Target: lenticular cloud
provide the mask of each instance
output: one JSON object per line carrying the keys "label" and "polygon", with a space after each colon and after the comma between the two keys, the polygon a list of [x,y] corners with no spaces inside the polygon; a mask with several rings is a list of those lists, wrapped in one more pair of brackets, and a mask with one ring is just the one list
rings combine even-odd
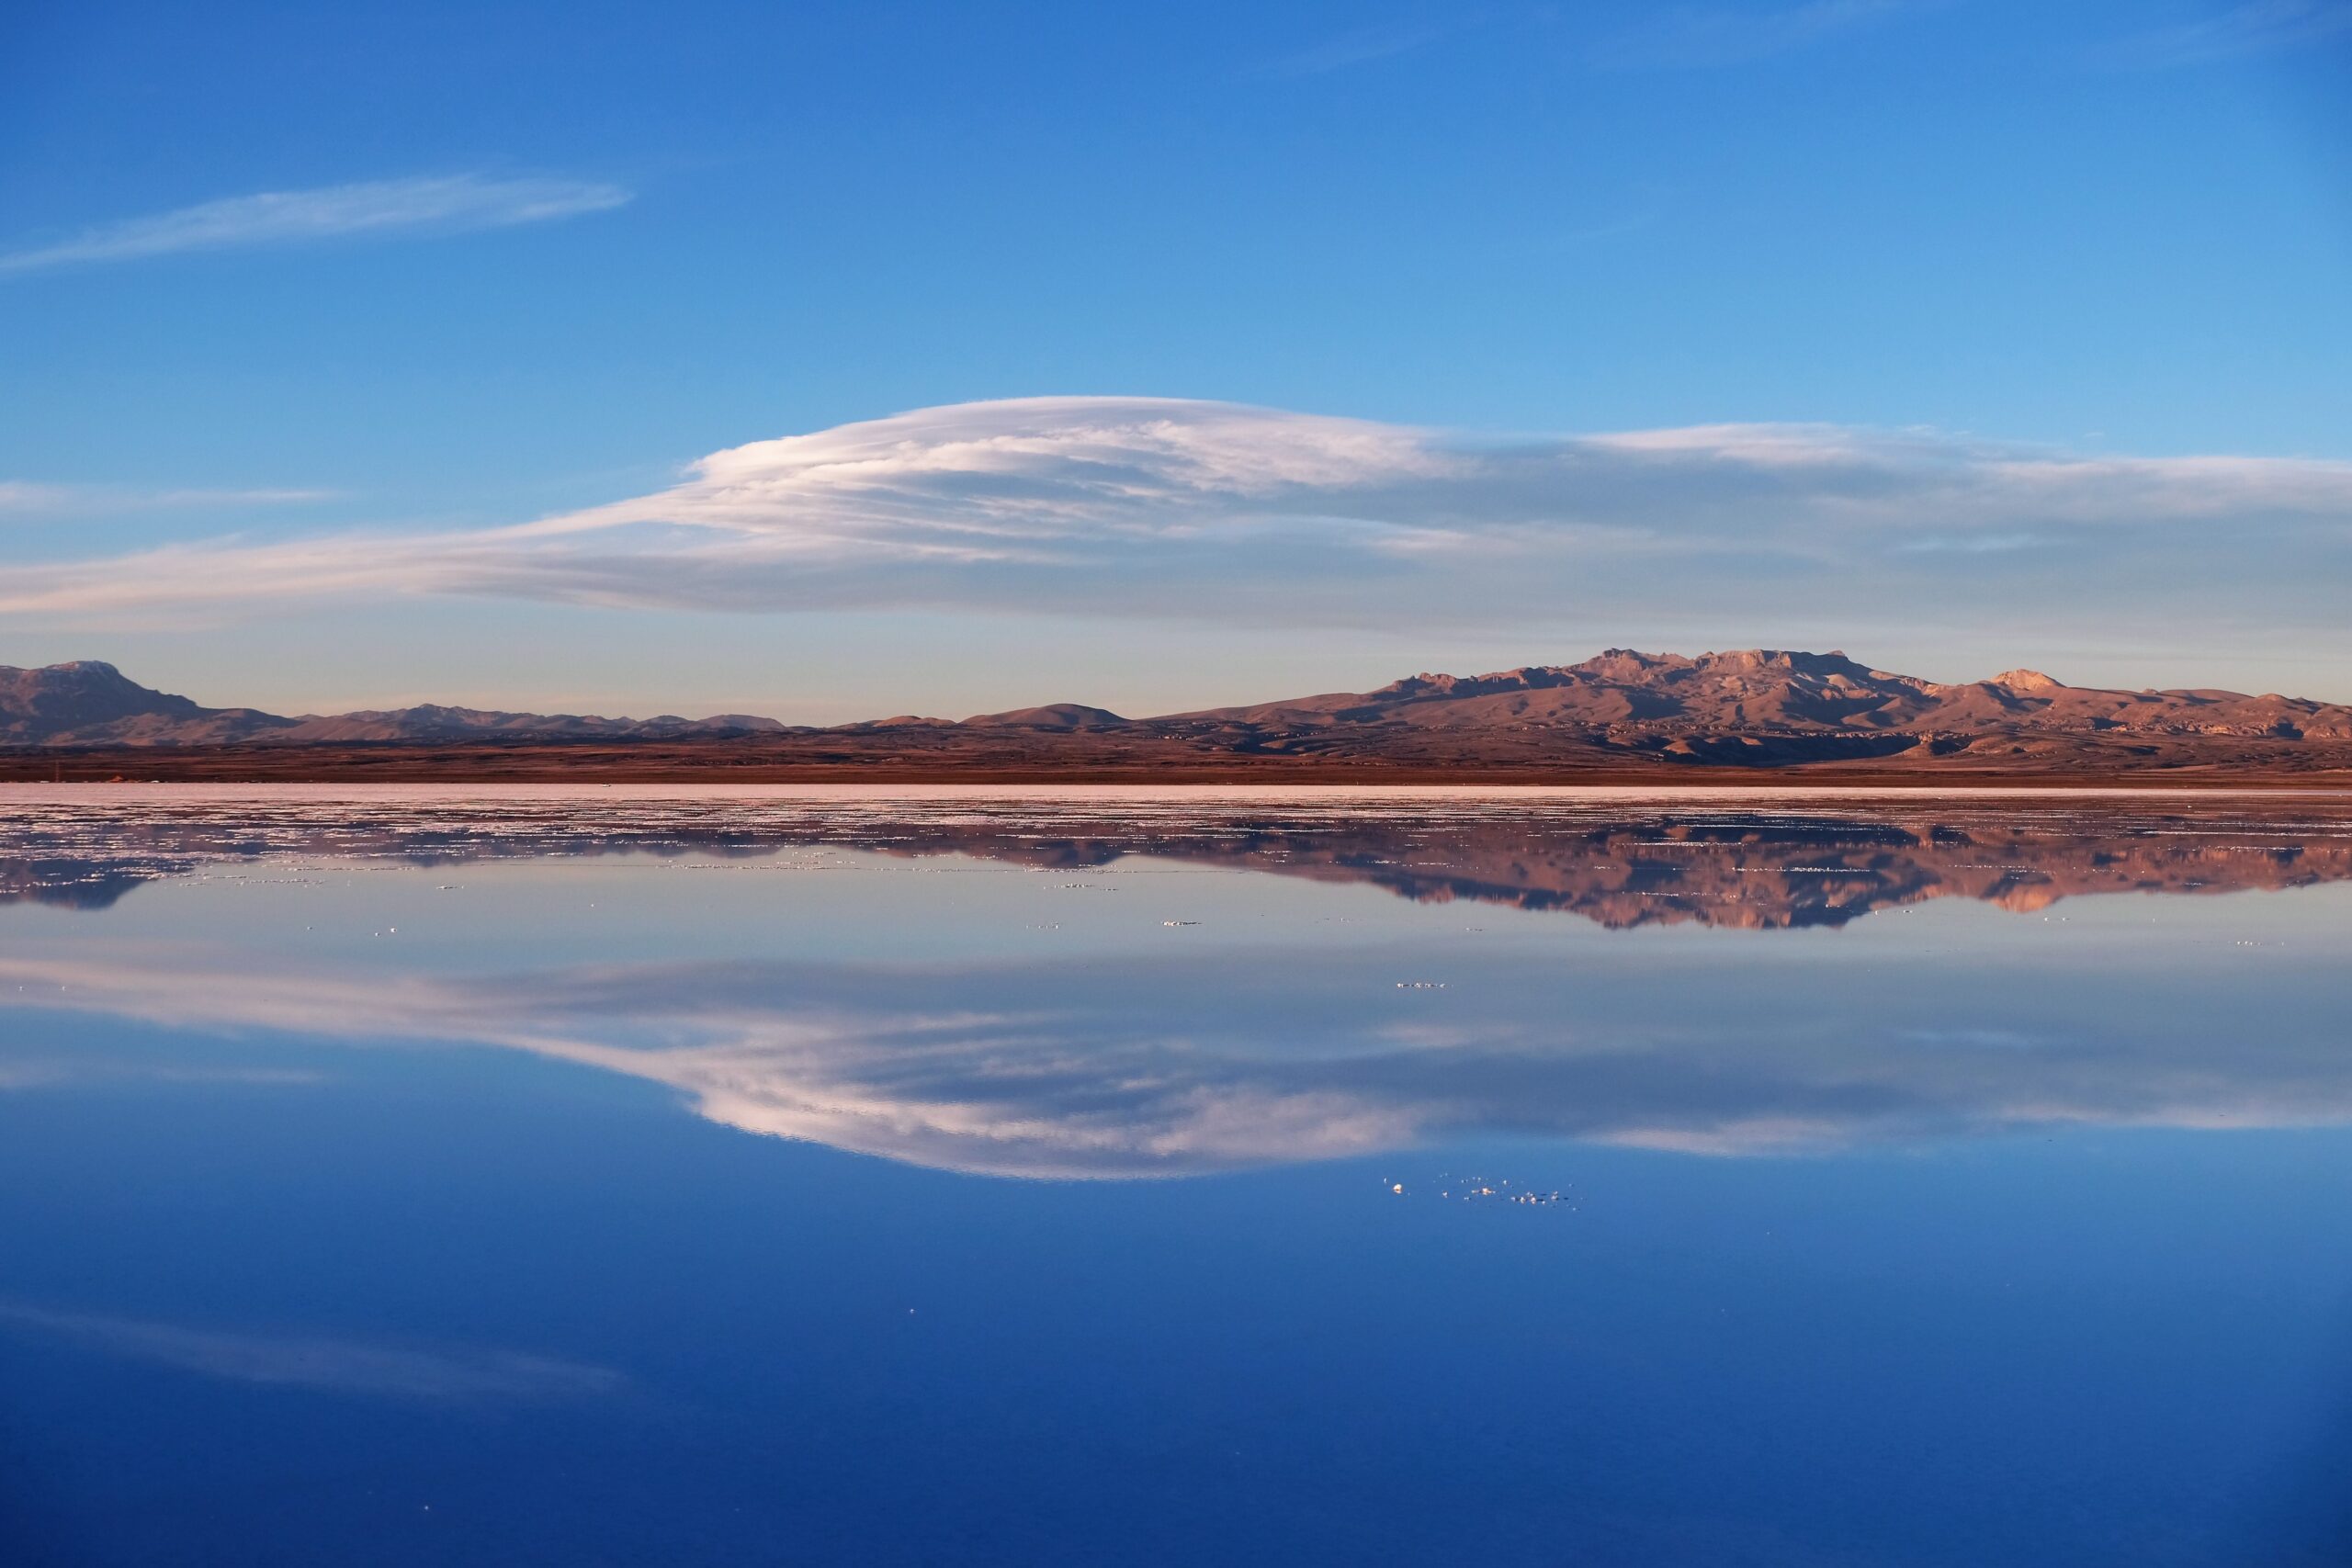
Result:
{"label": "lenticular cloud", "polygon": [[1579,615],[1666,608],[1698,622],[1754,624],[1759,605],[1865,603],[1883,616],[2062,612],[2091,631],[2107,607],[2267,624],[2335,625],[2316,589],[2352,568],[2352,464],[2275,457],[2092,456],[1922,432],[1820,425],[1718,425],[1584,435],[1487,436],[1224,403],[1143,398],[1058,397],[940,407],[727,448],[693,462],[677,484],[650,494],[503,527],[443,532],[353,532],[258,543],[214,539],[105,559],[18,564],[0,579],[0,612],[62,615],[432,594],[744,611],[919,604],[1046,614],[1108,611],[1215,620],[1281,615],[1329,623],[1551,625]]}
{"label": "lenticular cloud", "polygon": [[1402,427],[1218,403],[1148,399],[1048,398],[939,408],[726,449],[697,461],[687,482],[655,495],[546,521],[529,531],[558,535],[646,523],[707,527],[813,552],[933,555],[972,559],[1040,554],[1040,547],[1179,534],[1253,516],[1321,513],[1330,500],[1409,480],[1442,479],[1461,467],[1428,434]]}

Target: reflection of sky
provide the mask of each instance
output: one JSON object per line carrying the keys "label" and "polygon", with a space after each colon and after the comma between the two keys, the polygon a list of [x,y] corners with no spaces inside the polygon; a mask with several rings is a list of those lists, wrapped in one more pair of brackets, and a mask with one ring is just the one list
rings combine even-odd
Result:
{"label": "reflection of sky", "polygon": [[[831,848],[700,869],[629,855],[412,865],[221,863],[148,882],[108,908],[0,907],[0,1538],[70,1563],[821,1562],[1936,1564],[2337,1562],[2352,1427],[2352,1076],[2339,1010],[2352,948],[2352,887],[2068,898],[2039,911],[1946,897],[1812,930],[1604,925],[1555,911],[1402,898],[1385,886],[1132,856],[1075,873]],[[1566,1195],[1540,1209],[1439,1199],[1468,1175]],[[1184,1180],[969,1180],[962,1172]]]}
{"label": "reflection of sky", "polygon": [[[2048,915],[1932,904],[1845,930],[1754,933],[1674,927],[1620,931],[1523,910],[1401,901],[1373,886],[1267,877],[1145,858],[1075,872],[1027,870],[953,856],[912,860],[831,851],[745,862],[484,862],[426,870],[311,864],[298,874],[166,881],[93,924],[19,910],[0,970],[0,1004],[117,1015],[213,1036],[267,1031],[324,1040],[485,1045],[575,1063],[670,1087],[705,1117],[741,1128],[966,1171],[1057,1176],[1182,1174],[1520,1133],[1728,1155],[1938,1139],[2076,1122],[2216,1128],[2352,1122],[2352,1058],[2326,999],[2352,962],[2352,892],[2336,886],[2229,900],[2073,899]],[[60,1062],[25,1031],[0,1072],[23,1084],[103,1064]]]}

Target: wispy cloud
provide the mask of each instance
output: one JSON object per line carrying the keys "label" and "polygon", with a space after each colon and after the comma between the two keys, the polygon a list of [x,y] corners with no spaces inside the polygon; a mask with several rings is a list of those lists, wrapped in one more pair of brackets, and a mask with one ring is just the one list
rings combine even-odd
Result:
{"label": "wispy cloud", "polygon": [[1778,56],[1933,8],[1941,0],[1809,0],[1793,6],[1743,6],[1683,5],[1662,7],[1640,23],[1597,44],[1589,53],[1594,63],[1615,68],[1703,68],[1741,64]]}
{"label": "wispy cloud", "polygon": [[612,1393],[624,1385],[621,1374],[602,1367],[506,1351],[430,1349],[389,1346],[331,1337],[227,1331],[105,1314],[62,1311],[0,1300],[0,1328],[36,1333],[113,1355],[234,1382],[428,1403],[462,1403],[584,1397]]}
{"label": "wispy cloud", "polygon": [[1404,54],[1427,47],[1476,24],[1476,17],[1457,17],[1444,21],[1428,19],[1398,21],[1353,28],[1260,66],[1250,74],[1274,77],[1296,77],[1324,74]]}
{"label": "wispy cloud", "polygon": [[[1216,620],[1269,614],[1384,625],[1468,617],[1488,626],[1637,602],[1744,618],[1774,596],[1906,609],[1928,594],[1943,611],[2063,605],[2074,625],[2097,619],[2104,592],[2138,612],[2171,600],[2208,618],[2241,610],[2272,624],[2341,620],[2315,596],[2352,563],[2352,462],[2222,456],[2097,457],[1939,433],[1824,425],[1715,425],[1587,435],[1485,437],[1228,404],[1134,398],[1046,398],[933,409],[727,449],[695,461],[679,484],[646,496],[509,526],[458,532],[332,534],[259,542],[228,538],[81,561],[20,563],[0,577],[0,613],[70,616],[406,595],[485,595],[606,605],[764,610],[931,604],[1050,614],[1133,612]],[[2010,544],[2026,536],[2084,569],[2020,577]]]}
{"label": "wispy cloud", "polygon": [[2313,45],[2333,39],[2352,39],[2352,0],[2248,0],[2122,40],[2110,53],[2119,64],[2146,67],[2187,65]]}
{"label": "wispy cloud", "polygon": [[18,1091],[92,1083],[132,1081],[148,1084],[230,1085],[247,1087],[308,1087],[324,1083],[324,1075],[311,1069],[187,1066],[93,1061],[85,1057],[0,1063],[0,1091]]}
{"label": "wispy cloud", "polygon": [[217,200],[93,228],[65,239],[0,252],[0,276],[86,264],[123,261],[190,251],[262,246],[333,239],[470,231],[533,223],[617,208],[631,199],[632,192],[614,184],[562,178],[496,178],[461,174],[357,183],[295,191],[267,192]]}
{"label": "wispy cloud", "polygon": [[1929,554],[1954,552],[1977,554],[1996,553],[2036,548],[2047,542],[2033,534],[2011,534],[2007,535],[1987,535],[1959,538],[1930,536],[1907,543],[1900,547],[1909,552]]}
{"label": "wispy cloud", "polygon": [[306,504],[335,499],[340,492],[323,489],[283,488],[200,488],[148,489],[113,485],[63,484],[0,479],[0,517],[85,517],[166,510]]}

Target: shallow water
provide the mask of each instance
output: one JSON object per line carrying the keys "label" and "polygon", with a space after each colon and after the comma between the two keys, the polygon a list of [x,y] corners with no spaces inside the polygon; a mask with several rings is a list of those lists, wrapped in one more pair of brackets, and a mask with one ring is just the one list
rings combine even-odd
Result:
{"label": "shallow water", "polygon": [[2318,1564],[2352,1552],[2352,807],[2340,800],[1330,792],[345,791],[0,790],[0,1524],[15,1563],[1261,1562]]}

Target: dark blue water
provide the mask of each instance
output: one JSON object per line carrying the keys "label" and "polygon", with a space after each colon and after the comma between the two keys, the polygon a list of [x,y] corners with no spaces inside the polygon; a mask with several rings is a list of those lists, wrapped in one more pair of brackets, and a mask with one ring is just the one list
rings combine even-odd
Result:
{"label": "dark blue water", "polygon": [[0,836],[0,1556],[10,1564],[983,1562],[2320,1564],[2352,1556],[2352,826],[2320,809],[1903,807],[1728,813],[1719,805],[1263,807],[649,802],[312,805],[18,805]]}

